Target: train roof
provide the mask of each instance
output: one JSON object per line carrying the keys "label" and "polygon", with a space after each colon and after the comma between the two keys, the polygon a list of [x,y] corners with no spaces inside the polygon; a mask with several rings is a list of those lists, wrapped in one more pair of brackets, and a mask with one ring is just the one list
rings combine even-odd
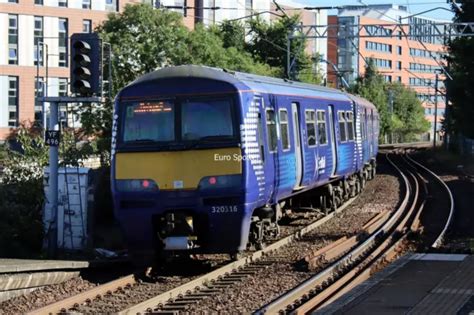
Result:
{"label": "train roof", "polygon": [[[354,101],[365,106],[374,107],[371,103],[359,97],[354,96],[339,90],[331,88],[288,80],[240,72],[223,69],[197,65],[183,65],[179,66],[166,67],[144,75],[132,82],[129,86],[169,78],[182,78],[191,77],[215,80],[225,82],[238,87],[243,84],[249,89],[264,93],[277,94],[296,95],[312,97],[316,96],[335,100],[346,101]],[[278,86],[278,93],[275,93],[275,86]]]}

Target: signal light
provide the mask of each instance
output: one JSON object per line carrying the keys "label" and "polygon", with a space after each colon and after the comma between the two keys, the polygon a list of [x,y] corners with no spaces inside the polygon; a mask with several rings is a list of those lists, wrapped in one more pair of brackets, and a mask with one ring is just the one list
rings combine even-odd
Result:
{"label": "signal light", "polygon": [[102,55],[102,47],[101,42],[97,33],[76,33],[71,36],[71,65],[70,69],[71,85],[71,92],[76,93],[76,95],[86,97],[94,95],[100,95],[101,91],[102,63],[101,65]]}

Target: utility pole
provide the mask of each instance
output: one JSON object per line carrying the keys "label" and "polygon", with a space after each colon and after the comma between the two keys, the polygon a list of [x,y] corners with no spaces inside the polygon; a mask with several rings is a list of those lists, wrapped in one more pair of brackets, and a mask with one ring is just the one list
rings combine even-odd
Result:
{"label": "utility pole", "polygon": [[[393,112],[393,90],[390,89],[388,92],[389,109],[390,115],[390,120],[392,120]],[[390,130],[389,139],[389,143],[392,144],[393,142],[393,132],[391,128]]]}
{"label": "utility pole", "polygon": [[[49,234],[48,243],[48,251],[49,257],[56,257],[57,250],[58,228],[58,163],[59,165],[58,158],[59,138],[58,109],[59,102],[50,102],[50,110],[49,129],[45,131],[46,144],[50,145],[49,154],[49,203],[51,204],[52,214],[52,227]],[[45,102],[43,98],[43,105]]]}
{"label": "utility pole", "polygon": [[436,144],[437,128],[437,118],[438,100],[438,85],[439,75],[436,71],[435,80],[435,97],[434,102],[435,107],[433,129],[433,148],[436,148]]}

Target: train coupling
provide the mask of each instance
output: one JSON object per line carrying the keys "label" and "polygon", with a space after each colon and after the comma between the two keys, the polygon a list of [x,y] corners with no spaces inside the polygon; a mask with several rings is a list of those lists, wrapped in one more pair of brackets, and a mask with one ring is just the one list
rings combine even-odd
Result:
{"label": "train coupling", "polygon": [[169,237],[164,238],[164,249],[167,250],[187,250],[195,248],[195,242],[198,238],[195,236],[173,236]]}

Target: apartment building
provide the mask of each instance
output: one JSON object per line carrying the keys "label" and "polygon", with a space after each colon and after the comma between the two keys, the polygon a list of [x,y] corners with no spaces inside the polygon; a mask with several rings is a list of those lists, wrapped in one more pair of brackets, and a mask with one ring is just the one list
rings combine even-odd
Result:
{"label": "apartment building", "polygon": [[[111,12],[121,12],[127,4],[141,3],[143,0],[0,0],[0,141],[4,140],[21,122],[42,122],[48,110],[48,103],[43,109],[43,103],[36,101],[35,96],[66,96],[69,92],[68,86],[69,74],[69,38],[73,33],[90,32],[98,25],[107,18],[107,14]],[[184,23],[190,28],[194,27],[194,14],[184,16]],[[194,0],[187,0],[187,5],[194,6]],[[180,1],[175,0],[173,5]],[[183,15],[188,12],[182,11]]]}
{"label": "apartment building", "polygon": [[[348,6],[340,9],[337,16],[328,16],[328,25],[385,25],[399,23],[412,25],[424,24],[423,32],[426,36],[415,37],[406,35],[414,34],[415,30],[405,26],[402,30],[395,30],[396,34],[392,37],[356,37],[348,38],[341,34],[337,38],[333,37],[328,40],[328,57],[339,69],[340,74],[350,83],[363,74],[366,63],[369,58],[373,60],[377,66],[379,71],[389,83],[398,81],[415,90],[424,107],[426,118],[433,124],[430,132],[423,136],[425,140],[432,139],[433,134],[435,107],[435,82],[436,72],[441,73],[440,65],[444,65],[445,62],[442,57],[446,50],[442,38],[428,36],[433,33],[432,24],[438,22],[446,22],[419,16],[411,16],[406,7],[397,5],[372,5],[368,6]],[[437,130],[441,130],[441,123],[445,110],[445,99],[442,94],[438,94]],[[335,71],[331,67],[328,71],[328,81],[334,86],[340,86],[340,82]],[[438,90],[444,92],[444,76],[439,74]],[[380,29],[373,29],[370,33],[385,32]],[[388,25],[385,29],[391,29]],[[436,132],[439,139],[440,134]]]}
{"label": "apartment building", "polygon": [[[201,22],[206,26],[218,24],[225,20],[242,19],[242,21],[247,17],[258,13],[265,21],[270,21],[270,13],[268,13],[271,8],[271,0],[238,0],[234,1],[222,0],[195,0],[196,11],[195,12],[195,22]],[[214,10],[210,8],[220,8]]]}

